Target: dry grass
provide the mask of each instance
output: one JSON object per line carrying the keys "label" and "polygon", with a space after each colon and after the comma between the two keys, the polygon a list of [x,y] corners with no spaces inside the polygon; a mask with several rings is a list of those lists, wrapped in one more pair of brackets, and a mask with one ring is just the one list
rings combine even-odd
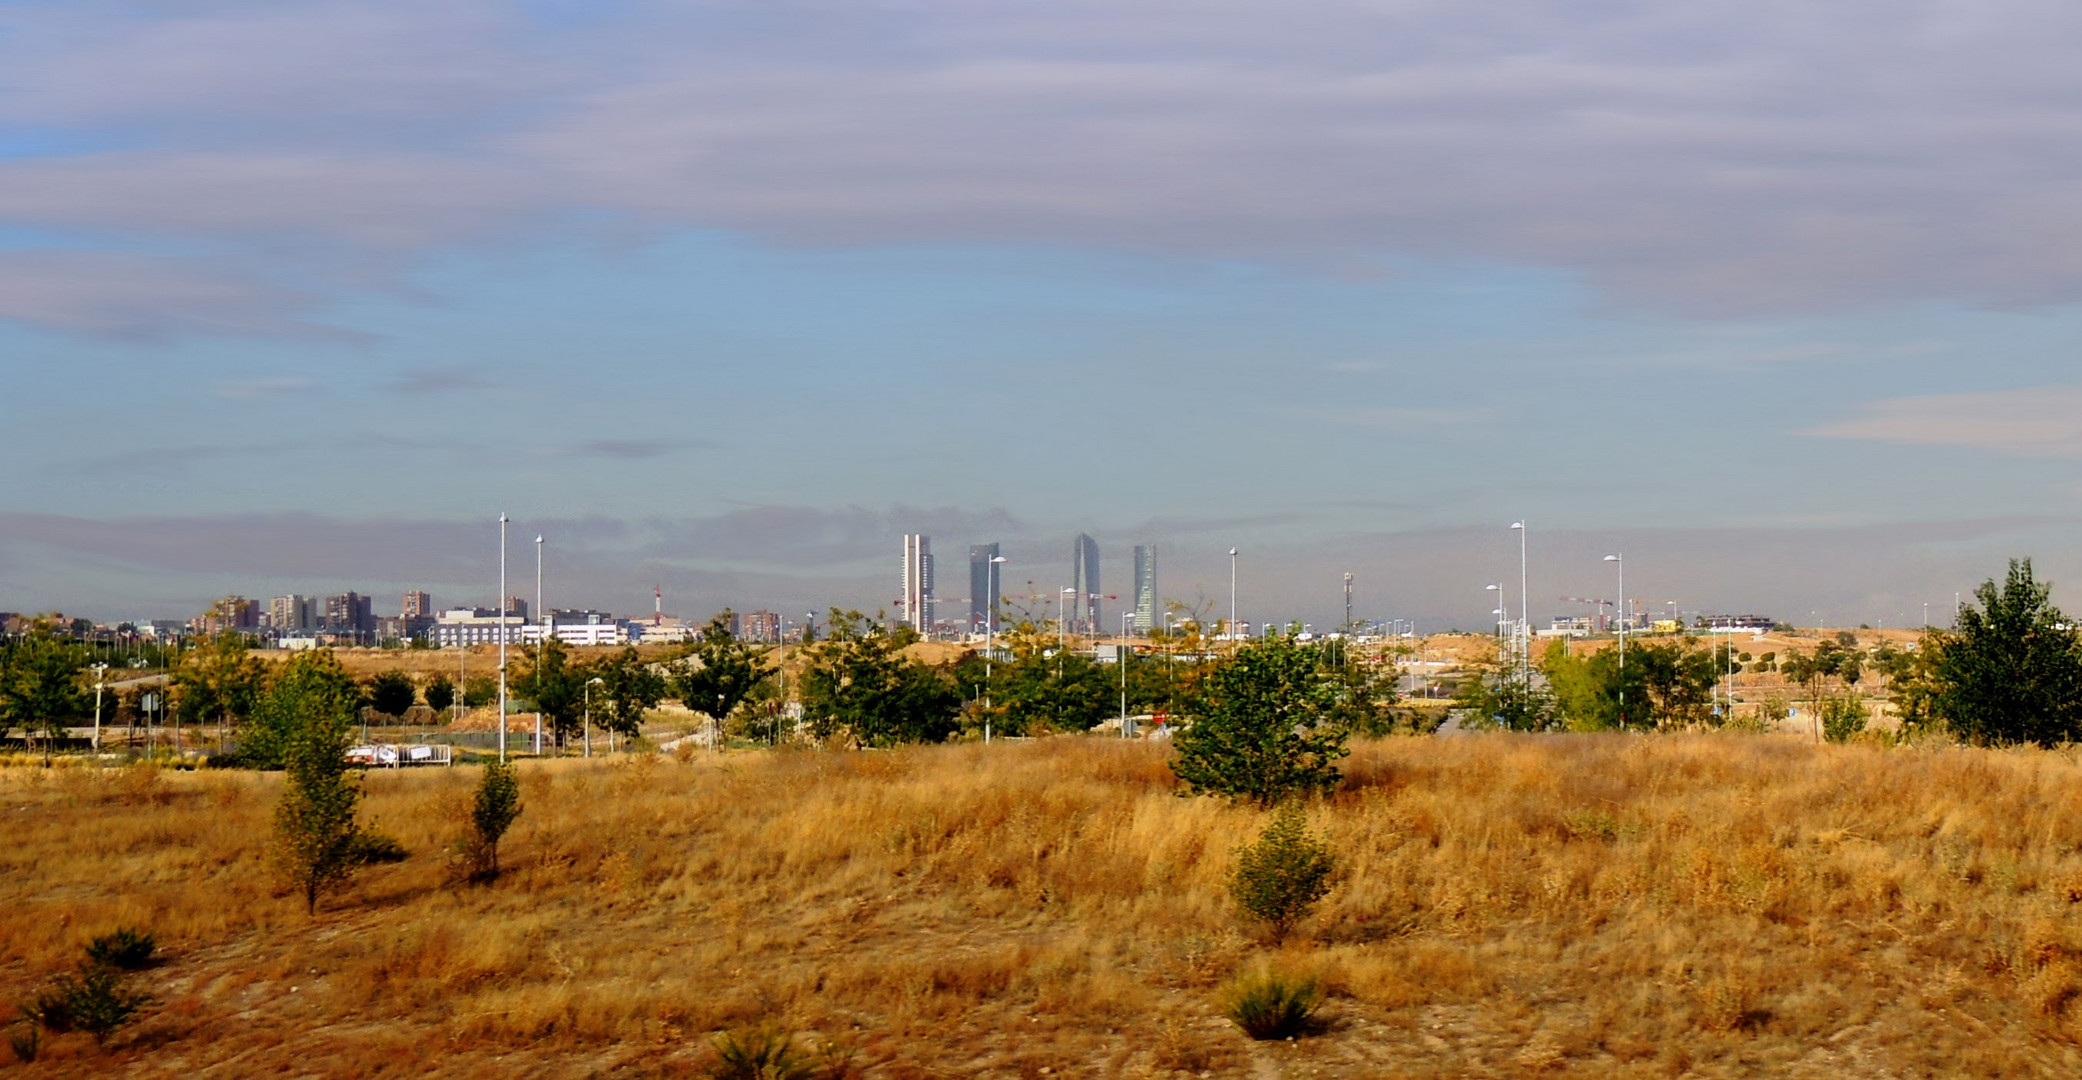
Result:
{"label": "dry grass", "polygon": [[1293,1043],[1252,1045],[1215,1013],[1222,986],[1269,951],[1240,932],[1222,893],[1232,849],[1261,824],[1257,812],[1173,795],[1161,748],[1081,738],[884,753],[553,762],[524,765],[526,812],[502,852],[511,872],[492,889],[449,888],[442,850],[455,832],[475,770],[371,774],[368,812],[418,854],[371,870],[312,921],[268,879],[262,855],[275,776],[19,767],[0,770],[0,811],[12,825],[0,864],[0,1000],[18,1000],[92,936],[126,924],[156,932],[168,959],[144,976],[161,1005],[101,1051],[81,1035],[52,1038],[26,1076],[128,1071],[143,1075],[691,1075],[704,1064],[714,1030],[767,1023],[854,1045],[866,1076],[2050,1076],[2082,1073],[2082,770],[2065,754],[1818,747],[1760,737],[1497,737],[1379,742],[1356,750],[1347,784],[1317,818],[1345,856],[1349,875],[1276,962],[1327,987],[1323,1031]]}

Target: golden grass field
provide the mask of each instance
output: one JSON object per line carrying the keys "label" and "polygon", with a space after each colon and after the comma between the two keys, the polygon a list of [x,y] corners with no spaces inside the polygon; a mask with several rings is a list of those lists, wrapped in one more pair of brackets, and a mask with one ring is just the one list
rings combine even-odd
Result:
{"label": "golden grass field", "polygon": [[[1266,817],[1257,810],[1175,795],[1162,746],[1078,738],[867,753],[817,752],[525,763],[525,813],[504,847],[508,875],[491,887],[450,886],[444,848],[457,832],[477,769],[370,774],[365,813],[416,853],[404,863],[372,867],[312,918],[271,879],[264,856],[278,775],[20,767],[0,769],[0,805],[11,841],[0,850],[0,1000],[15,1001],[74,958],[86,937],[128,924],[156,932],[167,959],[143,976],[160,1004],[101,1049],[81,1034],[52,1037],[21,1076],[699,1076],[718,1028],[768,1023],[853,1046],[865,1077],[2082,1076],[2082,769],[2068,753],[1821,746],[1762,736],[1407,738],[1356,746],[1341,790],[1313,813],[1345,861],[1341,883],[1293,940],[1275,952],[1234,919],[1223,890],[1233,851]],[[1251,1044],[1215,1010],[1224,983],[1261,962],[1322,977],[1331,992],[1320,1032],[1291,1043]]]}

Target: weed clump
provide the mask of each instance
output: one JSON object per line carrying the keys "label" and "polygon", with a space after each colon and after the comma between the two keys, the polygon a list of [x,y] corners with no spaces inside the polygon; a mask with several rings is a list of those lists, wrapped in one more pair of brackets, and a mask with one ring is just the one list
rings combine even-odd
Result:
{"label": "weed clump", "polygon": [[126,971],[136,971],[150,966],[156,955],[156,942],[153,935],[125,927],[110,934],[94,937],[84,949],[88,962]]}
{"label": "weed clump", "polygon": [[855,1075],[851,1052],[833,1043],[827,1043],[815,1054],[804,1051],[789,1032],[769,1027],[720,1032],[713,1041],[717,1061],[707,1071],[711,1080],[849,1080]]}
{"label": "weed clump", "polygon": [[1329,891],[1336,861],[1327,844],[1309,833],[1304,810],[1291,802],[1279,810],[1255,843],[1240,849],[1230,883],[1232,897],[1243,914],[1267,924],[1276,943],[1284,939],[1291,930]]}
{"label": "weed clump", "polygon": [[1271,969],[1265,969],[1241,978],[1232,985],[1223,1003],[1223,1013],[1252,1039],[1267,1040],[1294,1037],[1306,1031],[1323,998],[1319,984],[1313,978],[1295,978]]}

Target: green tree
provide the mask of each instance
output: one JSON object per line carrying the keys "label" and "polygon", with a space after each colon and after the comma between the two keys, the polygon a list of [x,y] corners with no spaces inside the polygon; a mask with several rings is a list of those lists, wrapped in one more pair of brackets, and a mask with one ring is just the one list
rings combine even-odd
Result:
{"label": "green tree", "polygon": [[286,880],[304,893],[308,912],[314,915],[320,894],[345,882],[364,860],[368,842],[355,817],[361,796],[360,775],[351,773],[345,756],[352,740],[353,708],[345,704],[360,695],[330,654],[304,653],[296,659],[318,658],[293,675],[296,681],[286,688],[278,678],[272,704],[286,711],[288,727],[281,749],[287,779],[275,815],[276,857]]}
{"label": "green tree", "polygon": [[90,711],[89,696],[83,689],[81,671],[87,659],[83,647],[40,626],[26,635],[0,646],[0,735],[17,728],[27,735],[64,736],[69,721]]}
{"label": "green tree", "polygon": [[1348,753],[1345,728],[1326,722],[1334,691],[1320,679],[1316,651],[1284,637],[1242,646],[1212,670],[1192,709],[1192,722],[1176,736],[1171,768],[1191,793],[1249,799],[1266,808],[1293,794],[1331,790],[1341,777],[1334,762]]}
{"label": "green tree", "polygon": [[1476,729],[1495,729],[1519,732],[1538,732],[1560,727],[1561,717],[1552,693],[1529,680],[1518,678],[1515,672],[1498,667],[1488,670],[1463,685],[1461,704],[1466,713],[1465,726]]}
{"label": "green tree", "polygon": [[589,666],[584,673],[589,680],[596,678],[601,682],[593,688],[591,697],[593,722],[600,727],[634,739],[639,733],[645,712],[656,708],[668,694],[667,680],[642,659],[634,648],[626,648]]}
{"label": "green tree", "polygon": [[576,735],[582,727],[585,704],[585,686],[588,675],[582,667],[571,663],[568,648],[562,641],[552,638],[542,642],[534,655],[527,657],[527,666],[511,688],[526,700],[541,714],[545,728],[553,734],[555,745],[562,747],[569,736]]}
{"label": "green tree", "polygon": [[[989,680],[983,691],[992,702],[994,733],[1005,737],[1053,732],[1088,731],[1119,711],[1119,670],[1103,667],[1087,654],[1066,649],[1058,652],[1054,633],[1044,633],[1028,622],[1007,629],[1000,639],[1010,658],[990,664]],[[980,680],[973,677],[981,660],[965,661],[956,677],[964,686]]]}
{"label": "green tree", "polygon": [[401,672],[391,671],[378,674],[369,680],[366,691],[366,699],[369,706],[379,713],[394,717],[401,717],[414,703],[415,689],[409,677]]}
{"label": "green tree", "polygon": [[361,702],[361,690],[330,650],[299,652],[279,667],[256,702],[252,721],[242,729],[237,750],[239,760],[251,768],[278,768],[284,765],[289,744],[306,725],[315,723],[351,731]]}
{"label": "green tree", "polygon": [[717,739],[732,714],[772,673],[763,666],[764,649],[744,642],[729,630],[732,613],[727,610],[715,616],[703,630],[691,653],[674,673],[673,688],[685,707],[710,718],[712,739]]}
{"label": "green tree", "polygon": [[243,634],[222,632],[184,654],[170,681],[179,716],[198,724],[214,721],[226,733],[250,719],[267,682],[267,666],[251,654],[251,644]]}
{"label": "green tree", "polygon": [[1976,604],[1961,609],[1955,633],[1932,636],[1939,649],[1935,665],[1932,711],[1960,737],[1978,743],[2032,743],[2047,745],[2075,741],[2082,732],[2082,636],[2050,602],[2050,586],[2034,580],[2030,559],[2011,560],[2005,581],[1999,586],[1991,579],[1975,589]]}
{"label": "green tree", "polygon": [[1695,648],[1688,639],[1628,647],[1623,663],[1616,649],[1608,648],[1580,657],[1559,640],[1550,645],[1542,664],[1561,725],[1577,732],[1649,727],[1664,729],[1695,726],[1713,722],[1713,692],[1721,677],[1722,658],[1714,651]]}
{"label": "green tree", "polygon": [[463,691],[463,701],[465,708],[472,709],[481,708],[495,705],[498,698],[498,684],[496,679],[490,676],[472,676],[466,680]]}
{"label": "green tree", "polygon": [[1255,843],[1239,849],[1229,884],[1232,897],[1243,914],[1267,924],[1274,942],[1278,944],[1321,898],[1329,892],[1336,861],[1327,843],[1309,834],[1305,812],[1299,804],[1291,801],[1280,808]]}
{"label": "green tree", "polygon": [[825,639],[809,648],[800,691],[806,727],[816,738],[844,737],[864,746],[887,746],[905,743],[943,741],[957,730],[962,697],[950,675],[904,657],[901,651],[917,638],[905,627],[891,633],[856,611],[831,610]]}
{"label": "green tree", "polygon": [[1820,720],[1826,740],[1840,743],[1847,742],[1865,730],[1869,719],[1869,713],[1860,696],[1854,693],[1826,697],[1820,708]]}
{"label": "green tree", "polygon": [[456,687],[445,675],[436,675],[430,679],[422,689],[423,698],[428,707],[438,715],[444,713],[454,705],[456,700]]}

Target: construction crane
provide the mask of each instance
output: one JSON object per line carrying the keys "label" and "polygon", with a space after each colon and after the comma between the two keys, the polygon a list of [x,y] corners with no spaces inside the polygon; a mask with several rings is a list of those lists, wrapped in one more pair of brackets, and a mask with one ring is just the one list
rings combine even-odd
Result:
{"label": "construction crane", "polygon": [[1596,620],[1596,626],[1599,630],[1606,626],[1605,611],[1607,607],[1618,607],[1615,602],[1607,599],[1566,596],[1561,598],[1565,602],[1581,603],[1595,605],[1597,609]]}

